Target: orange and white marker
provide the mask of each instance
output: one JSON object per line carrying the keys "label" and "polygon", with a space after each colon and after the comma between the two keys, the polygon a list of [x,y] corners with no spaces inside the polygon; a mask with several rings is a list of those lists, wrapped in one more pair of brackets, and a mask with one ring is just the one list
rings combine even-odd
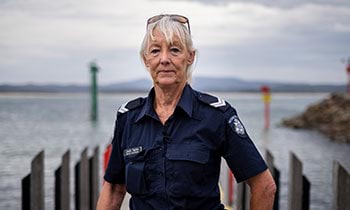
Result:
{"label": "orange and white marker", "polygon": [[263,101],[265,106],[264,107],[264,122],[264,127],[267,131],[269,129],[270,125],[270,107],[271,97],[270,88],[267,86],[263,86],[262,85],[261,90],[263,94]]}

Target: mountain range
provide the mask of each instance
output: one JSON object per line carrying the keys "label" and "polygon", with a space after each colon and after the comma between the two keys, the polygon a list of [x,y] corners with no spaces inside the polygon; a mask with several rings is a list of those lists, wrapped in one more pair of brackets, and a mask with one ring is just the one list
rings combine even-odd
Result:
{"label": "mountain range", "polygon": [[[267,81],[253,81],[234,78],[221,78],[199,77],[194,78],[192,86],[196,89],[202,91],[243,92],[258,92],[264,84],[270,87],[271,91],[276,92],[345,92],[347,85],[323,84],[291,83]],[[2,84],[4,85],[0,85],[0,92],[88,92],[90,88],[89,85],[62,85],[54,84],[40,85],[36,84],[16,85]],[[118,92],[144,92],[149,90],[152,86],[151,80],[145,79],[139,79],[130,81],[110,84],[106,85],[99,85],[99,91],[111,93]]]}

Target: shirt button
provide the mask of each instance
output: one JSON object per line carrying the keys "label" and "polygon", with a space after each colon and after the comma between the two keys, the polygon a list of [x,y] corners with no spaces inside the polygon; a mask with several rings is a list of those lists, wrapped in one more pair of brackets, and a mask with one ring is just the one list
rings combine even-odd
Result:
{"label": "shirt button", "polygon": [[163,176],[163,173],[161,172],[159,172],[159,176]]}

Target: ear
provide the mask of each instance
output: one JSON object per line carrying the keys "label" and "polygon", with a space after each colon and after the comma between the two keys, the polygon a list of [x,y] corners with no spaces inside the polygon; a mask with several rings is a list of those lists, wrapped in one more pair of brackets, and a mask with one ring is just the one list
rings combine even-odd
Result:
{"label": "ear", "polygon": [[143,60],[145,66],[148,68],[149,67],[149,63],[144,54],[142,57],[142,61]]}
{"label": "ear", "polygon": [[191,50],[193,51],[189,51],[189,56],[187,60],[188,65],[194,64],[193,63],[195,58],[196,52],[195,50]]}

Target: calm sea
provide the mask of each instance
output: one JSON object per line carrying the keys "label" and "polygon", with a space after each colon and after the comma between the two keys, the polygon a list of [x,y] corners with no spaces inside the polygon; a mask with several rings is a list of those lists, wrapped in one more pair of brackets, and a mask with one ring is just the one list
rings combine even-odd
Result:
{"label": "calm sea", "polygon": [[[97,123],[89,121],[89,94],[0,94],[0,209],[16,210],[21,208],[21,179],[29,173],[31,160],[41,150],[45,150],[45,201],[46,209],[53,209],[53,173],[60,163],[62,155],[69,149],[71,153],[71,166],[75,163],[85,147],[89,147],[90,155],[94,146],[100,146],[101,153],[110,141],[113,130],[113,125],[117,108],[124,102],[137,96],[145,96],[145,94],[99,94],[99,119]],[[332,192],[332,168],[333,160],[337,160],[349,170],[350,166],[350,146],[332,142],[317,132],[302,130],[297,131],[282,127],[279,124],[282,118],[293,116],[301,112],[309,105],[315,103],[328,95],[326,94],[273,94],[271,106],[271,129],[266,132],[263,128],[263,106],[260,94],[250,93],[218,93],[217,95],[227,100],[237,109],[242,121],[261,152],[265,155],[265,149],[269,149],[275,157],[275,164],[281,172],[280,203],[280,209],[287,209],[288,187],[288,168],[290,151],[294,152],[303,163],[303,171],[311,183],[311,210],[331,210]]]}

